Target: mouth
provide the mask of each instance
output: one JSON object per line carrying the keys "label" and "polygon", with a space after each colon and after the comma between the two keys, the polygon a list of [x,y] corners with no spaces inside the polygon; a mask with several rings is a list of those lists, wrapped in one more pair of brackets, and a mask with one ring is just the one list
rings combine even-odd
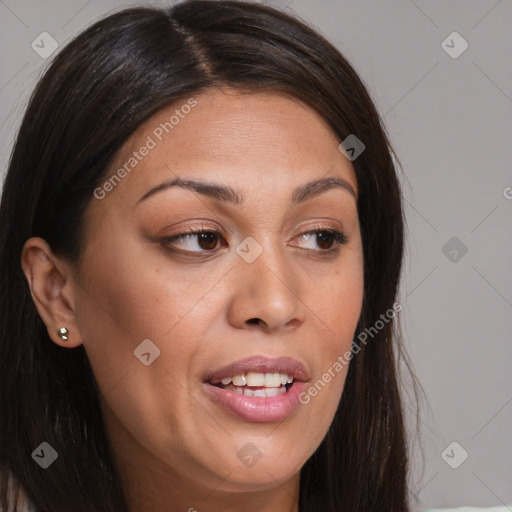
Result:
{"label": "mouth", "polygon": [[241,395],[258,398],[273,397],[287,392],[293,384],[294,378],[286,373],[271,373],[250,372],[226,377],[221,379],[215,378],[208,383],[222,389],[228,390]]}
{"label": "mouth", "polygon": [[203,388],[210,398],[225,411],[247,422],[265,422],[282,421],[292,414],[299,405],[299,397],[305,388],[305,382],[310,378],[303,364],[288,357],[271,359],[261,356],[254,356],[236,362],[213,372],[204,379]]}

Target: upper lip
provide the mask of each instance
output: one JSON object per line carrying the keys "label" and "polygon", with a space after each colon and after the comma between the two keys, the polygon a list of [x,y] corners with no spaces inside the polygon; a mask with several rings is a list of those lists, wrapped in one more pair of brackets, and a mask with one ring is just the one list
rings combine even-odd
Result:
{"label": "upper lip", "polygon": [[296,380],[305,382],[310,378],[304,365],[299,361],[289,357],[269,358],[261,355],[257,355],[241,359],[219,369],[215,370],[208,374],[206,381],[220,380],[226,377],[231,377],[238,375],[245,374],[249,372],[266,373],[278,373],[290,375]]}

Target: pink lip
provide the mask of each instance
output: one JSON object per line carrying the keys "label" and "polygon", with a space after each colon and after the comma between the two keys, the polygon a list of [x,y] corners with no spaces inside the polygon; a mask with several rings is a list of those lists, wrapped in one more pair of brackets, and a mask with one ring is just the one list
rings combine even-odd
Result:
{"label": "pink lip", "polygon": [[296,360],[288,357],[270,358],[261,355],[257,355],[242,359],[212,372],[205,378],[205,382],[217,382],[226,377],[230,377],[250,372],[267,373],[284,373],[294,377],[294,381],[307,381],[309,377],[308,373],[303,364]]}
{"label": "pink lip", "polygon": [[270,422],[278,422],[283,420],[291,414],[299,405],[299,396],[304,390],[306,386],[305,382],[298,381],[294,381],[290,388],[286,392],[273,397],[250,397],[238,394],[232,391],[215,386],[207,382],[203,383],[204,389],[215,402],[221,405],[224,409],[245,421],[257,423]]}
{"label": "pink lip", "polygon": [[[292,413],[299,405],[299,396],[304,390],[309,379],[309,375],[304,365],[298,361],[288,357],[270,358],[260,355],[239,360],[231,364],[211,372],[206,378],[203,386],[208,395],[219,405],[232,414],[247,422],[275,422],[282,421]],[[211,383],[218,383],[222,378],[249,373],[247,372],[268,373],[282,373],[294,377],[293,383],[286,392],[273,397],[250,397],[238,394],[233,391],[216,386]]]}

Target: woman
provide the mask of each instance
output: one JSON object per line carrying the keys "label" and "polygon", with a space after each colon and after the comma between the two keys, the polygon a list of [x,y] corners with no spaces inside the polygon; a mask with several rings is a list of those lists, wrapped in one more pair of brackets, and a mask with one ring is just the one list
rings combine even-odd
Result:
{"label": "woman", "polygon": [[1,326],[0,456],[2,476],[1,507],[7,511],[19,491],[40,511],[354,511],[407,511],[407,453],[396,364],[398,333],[396,296],[403,254],[403,217],[400,191],[391,149],[375,107],[356,72],[332,45],[298,20],[266,6],[242,2],[186,1],[168,9],[136,8],[118,12],[91,26],[61,51],[38,84],[25,115],[6,176],[0,212]]}

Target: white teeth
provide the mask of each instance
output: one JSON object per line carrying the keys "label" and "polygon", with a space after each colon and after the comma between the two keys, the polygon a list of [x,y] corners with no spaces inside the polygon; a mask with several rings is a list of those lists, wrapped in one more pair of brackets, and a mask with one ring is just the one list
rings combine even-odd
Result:
{"label": "white teeth", "polygon": [[225,389],[232,391],[238,394],[242,394],[249,397],[257,397],[261,398],[268,397],[274,397],[280,394],[286,393],[286,387],[274,388],[267,388],[254,390],[247,388],[238,387],[230,385],[228,385]]}
{"label": "white teeth", "polygon": [[276,388],[281,386],[281,381],[279,373],[268,373],[264,374],[264,386],[270,388]]}
{"label": "white teeth", "polygon": [[[269,388],[265,390],[266,396],[269,397],[278,396],[276,395],[280,394],[280,389],[278,388]],[[286,389],[284,388],[283,388],[284,390]]]}
{"label": "white teeth", "polygon": [[[231,383],[236,386],[241,386],[260,387],[264,386],[268,388],[277,388],[293,382],[293,377],[286,374],[276,373],[269,373],[249,372],[246,374],[241,374],[223,378],[220,382],[225,386]],[[217,383],[218,381],[211,383]]]}
{"label": "white teeth", "polygon": [[[287,388],[284,384],[293,382],[293,378],[289,377],[285,374],[262,374],[250,373],[246,375],[240,375],[223,379],[223,381],[230,381],[223,385],[224,389],[250,397],[262,398],[265,397],[273,397],[287,392]],[[251,382],[261,382],[262,376],[264,384],[251,387]],[[257,387],[258,389],[253,389]]]}
{"label": "white teeth", "polygon": [[[210,382],[213,384],[221,383],[224,388],[239,394],[252,397],[273,397],[287,392],[286,384],[290,384],[294,381],[293,376],[276,372],[272,373],[250,372],[246,374],[241,374],[230,377],[225,377],[220,380],[216,378]],[[256,387],[261,389],[251,389]]]}
{"label": "white teeth", "polygon": [[246,377],[246,385],[254,387],[255,386],[264,386],[265,384],[265,374],[261,373],[249,372]]}
{"label": "white teeth", "polygon": [[234,385],[237,386],[244,386],[246,383],[246,379],[244,375],[235,375],[232,379]]}

